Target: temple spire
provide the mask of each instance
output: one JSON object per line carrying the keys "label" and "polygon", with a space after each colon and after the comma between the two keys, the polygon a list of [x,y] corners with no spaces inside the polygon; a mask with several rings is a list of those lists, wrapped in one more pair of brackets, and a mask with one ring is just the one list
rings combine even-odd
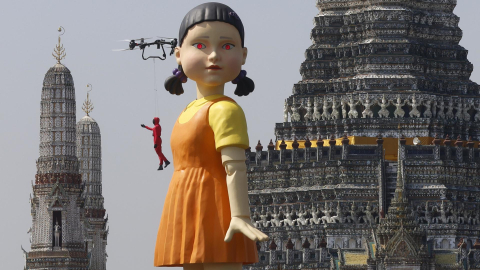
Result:
{"label": "temple spire", "polygon": [[87,114],[85,115],[89,116],[89,114],[94,108],[93,104],[89,98],[89,92],[92,91],[92,86],[91,84],[87,84],[87,88],[89,88],[91,89],[87,91],[87,97],[83,105],[82,110]]}
{"label": "temple spire", "polygon": [[55,48],[53,54],[52,52],[52,56],[56,59],[58,64],[62,64],[61,63],[60,61],[64,59],[66,55],[65,50],[63,46],[63,44],[61,44],[61,36],[65,33],[65,29],[61,26],[58,28],[58,32],[63,32],[59,35],[58,39],[58,43]]}

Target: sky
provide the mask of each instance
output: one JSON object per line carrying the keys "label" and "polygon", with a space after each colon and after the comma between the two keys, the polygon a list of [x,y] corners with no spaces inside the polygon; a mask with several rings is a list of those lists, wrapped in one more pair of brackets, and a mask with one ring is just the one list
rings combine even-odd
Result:
{"label": "sky", "polygon": [[[127,48],[128,43],[117,40],[156,36],[177,37],[180,23],[187,11],[204,1],[183,0],[169,1],[110,1],[69,1],[50,0],[46,1],[4,1],[0,10],[0,26],[3,42],[0,58],[1,89],[0,94],[0,173],[2,186],[0,190],[0,269],[23,269],[24,260],[20,245],[30,251],[28,232],[31,225],[29,196],[32,191],[31,184],[36,172],[35,162],[39,155],[40,97],[44,75],[56,62],[51,55],[57,42],[59,25],[67,30],[61,39],[68,56],[61,62],[70,69],[75,83],[77,107],[77,122],[86,114],[80,109],[86,97],[86,86],[89,82],[93,87],[90,97],[95,107],[90,115],[99,123],[102,137],[102,159],[103,191],[110,229],[107,248],[107,269],[153,269],[153,256],[157,232],[165,196],[172,173],[172,166],[163,171],[157,171],[158,159],[154,151],[150,132],[141,128],[140,124],[150,124],[155,115],[161,118],[164,155],[171,159],[169,143],[172,127],[183,108],[196,97],[194,83],[190,81],[184,86],[185,92],[182,96],[173,96],[164,90],[163,81],[177,65],[173,56],[163,61],[142,60],[140,51],[112,52],[113,49]],[[257,85],[255,91],[247,97],[238,97],[233,94],[234,87],[230,84],[226,86],[226,95],[232,96],[245,111],[249,132],[250,144],[253,148],[259,139],[265,146],[274,136],[275,123],[283,121],[283,102],[291,93],[293,84],[301,80],[299,70],[305,51],[311,43],[309,38],[314,16],[318,13],[314,0],[293,1],[289,0],[226,0],[222,2],[232,7],[241,18],[245,27],[245,44],[249,53],[244,68]],[[477,19],[480,0],[460,0],[454,13],[461,17],[460,26],[464,33],[461,45],[470,50],[468,59],[476,66],[480,66],[479,32]],[[473,71],[471,79],[480,83],[480,69]],[[146,53],[154,55],[160,52],[152,48]]]}

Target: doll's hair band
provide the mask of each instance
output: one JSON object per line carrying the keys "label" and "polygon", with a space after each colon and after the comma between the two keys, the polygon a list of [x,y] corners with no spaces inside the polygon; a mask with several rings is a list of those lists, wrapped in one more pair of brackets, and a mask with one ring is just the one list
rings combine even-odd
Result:
{"label": "doll's hair band", "polygon": [[242,79],[246,77],[247,73],[246,70],[241,70],[239,75],[231,82],[234,84],[238,84]]}
{"label": "doll's hair band", "polygon": [[177,68],[176,68],[172,71],[173,75],[174,75],[178,78],[179,78],[182,83],[186,83],[187,81],[187,76],[181,71]]}

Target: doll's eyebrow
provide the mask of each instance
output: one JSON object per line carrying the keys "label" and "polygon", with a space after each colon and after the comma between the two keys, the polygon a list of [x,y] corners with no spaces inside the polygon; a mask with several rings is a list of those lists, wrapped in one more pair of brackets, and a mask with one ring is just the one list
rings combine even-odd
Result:
{"label": "doll's eyebrow", "polygon": [[220,36],[220,39],[231,39],[233,38],[229,37]]}

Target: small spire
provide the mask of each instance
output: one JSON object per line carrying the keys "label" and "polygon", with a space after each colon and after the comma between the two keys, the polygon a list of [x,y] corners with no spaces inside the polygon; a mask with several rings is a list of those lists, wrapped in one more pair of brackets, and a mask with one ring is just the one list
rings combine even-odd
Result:
{"label": "small spire", "polygon": [[377,136],[377,140],[376,141],[378,145],[383,145],[384,140],[383,139],[382,134],[379,133]]}
{"label": "small spire", "polygon": [[457,147],[461,147],[463,146],[463,142],[460,135],[458,135],[455,144]]}
{"label": "small spire", "polygon": [[289,238],[286,245],[286,248],[290,250],[293,250],[294,246],[293,242],[292,242],[291,238]]}
{"label": "small spire", "polygon": [[87,91],[87,98],[84,103],[82,109],[87,115],[88,117],[89,115],[89,114],[94,108],[93,104],[89,98],[89,92],[92,91],[92,86],[91,84],[87,84],[87,88],[89,88],[91,89]]}
{"label": "small spire", "polygon": [[345,135],[343,136],[341,141],[342,145],[347,145],[349,144],[349,140],[347,134],[343,134]]}
{"label": "small spire", "polygon": [[432,143],[435,145],[440,145],[441,141],[439,138],[438,134],[435,134],[435,135],[434,139]]}
{"label": "small spire", "polygon": [[267,147],[269,151],[273,151],[275,149],[275,145],[273,143],[272,139],[271,139]]}
{"label": "small spire", "polygon": [[[65,33],[65,29],[61,26],[58,28],[58,32],[62,32],[58,37],[58,45],[55,47],[54,52],[52,55],[57,61],[58,64],[62,64],[61,63],[60,61],[64,59],[66,55],[65,50],[63,46],[63,44],[61,44],[61,36]],[[63,33],[62,31],[63,29]]]}
{"label": "small spire", "polygon": [[311,245],[307,238],[305,238],[305,240],[302,245],[303,248],[308,249],[310,246]]}
{"label": "small spire", "polygon": [[336,142],[336,140],[333,134],[332,134],[329,141],[329,145],[331,146],[335,146]]}
{"label": "small spire", "polygon": [[449,146],[450,146],[451,142],[452,142],[449,135],[447,133],[445,140],[444,141],[444,145]]}
{"label": "small spire", "polygon": [[277,246],[273,238],[269,246],[270,251],[271,250],[276,250]]}
{"label": "small spire", "polygon": [[261,144],[259,139],[258,142],[258,143],[256,147],[255,146],[256,151],[262,151],[263,150],[263,146]]}
{"label": "small spire", "polygon": [[312,144],[308,137],[307,136],[305,143],[304,144],[305,148],[310,148]]}
{"label": "small spire", "polygon": [[469,136],[469,139],[467,143],[467,147],[469,148],[473,148],[475,144],[473,141],[472,136]]}
{"label": "small spire", "polygon": [[286,143],[285,142],[283,138],[282,141],[280,145],[279,146],[281,150],[285,150],[287,147]]}
{"label": "small spire", "polygon": [[293,140],[292,146],[294,149],[298,149],[299,145],[299,143],[297,141],[296,137],[294,137],[294,142]]}
{"label": "small spire", "polygon": [[319,136],[316,143],[318,149],[318,147],[323,147],[324,143],[323,140],[320,135]]}

